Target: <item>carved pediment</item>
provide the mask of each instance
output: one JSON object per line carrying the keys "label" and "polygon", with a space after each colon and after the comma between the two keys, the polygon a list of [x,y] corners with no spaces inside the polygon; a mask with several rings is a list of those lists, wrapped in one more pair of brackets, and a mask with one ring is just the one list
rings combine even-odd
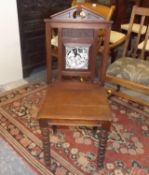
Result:
{"label": "carved pediment", "polygon": [[94,20],[101,21],[106,19],[101,15],[97,14],[91,10],[87,8],[82,5],[83,6],[76,6],[72,7],[60,12],[55,14],[51,16],[50,15],[51,19],[62,20],[79,20],[77,19],[84,20]]}

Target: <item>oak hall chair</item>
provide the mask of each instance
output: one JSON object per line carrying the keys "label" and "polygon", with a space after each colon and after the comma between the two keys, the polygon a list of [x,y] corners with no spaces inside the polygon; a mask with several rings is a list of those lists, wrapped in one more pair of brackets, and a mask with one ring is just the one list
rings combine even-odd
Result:
{"label": "oak hall chair", "polygon": [[[51,19],[45,19],[46,35],[46,51],[47,55],[46,59],[47,63],[47,67],[48,81],[49,83],[46,95],[38,115],[39,122],[42,134],[44,157],[47,166],[50,167],[51,161],[50,140],[49,126],[65,125],[74,126],[89,126],[95,128],[100,128],[101,132],[99,137],[100,141],[99,148],[99,152],[97,156],[97,161],[98,167],[102,168],[104,165],[104,155],[106,147],[107,138],[111,123],[111,112],[108,104],[106,92],[104,88],[105,75],[108,61],[109,41],[111,25],[109,21],[104,20],[104,18],[83,7],[81,8],[73,7],[51,16]],[[51,41],[53,27],[58,29],[58,70],[55,80],[52,76],[52,70],[51,63],[52,65]],[[104,30],[105,32],[102,48],[104,46],[104,54],[101,59],[102,63],[101,69],[99,70],[100,78],[96,76],[96,56],[98,52],[97,46],[99,41],[97,36],[99,29]]]}
{"label": "oak hall chair", "polygon": [[[112,92],[123,97],[125,97],[134,101],[142,103],[146,105],[149,105],[149,101],[146,101],[142,99],[131,96],[127,94],[125,94],[120,91],[118,91],[120,87],[124,87],[131,90],[141,92],[143,96],[144,93],[147,98],[148,95],[148,100],[149,100],[149,60],[145,59],[145,50],[147,49],[149,36],[149,25],[147,25],[145,33],[144,38],[143,37],[144,42],[142,42],[141,32],[145,22],[149,17],[149,8],[140,7],[134,6],[132,10],[132,14],[131,14],[129,30],[128,31],[126,41],[123,49],[123,53],[121,58],[117,60],[108,67],[106,78],[106,81],[117,85],[118,88],[116,92],[113,88]],[[138,35],[136,35],[135,40],[133,44],[133,50],[129,51],[128,49],[129,41],[130,40],[134,22],[136,18],[141,20],[140,21],[139,26]],[[141,43],[141,50],[137,48],[140,47],[139,43]]]}

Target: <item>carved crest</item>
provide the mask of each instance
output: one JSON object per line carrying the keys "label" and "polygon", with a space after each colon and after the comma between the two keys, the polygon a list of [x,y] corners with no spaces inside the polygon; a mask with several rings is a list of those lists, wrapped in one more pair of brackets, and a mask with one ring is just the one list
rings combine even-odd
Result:
{"label": "carved crest", "polygon": [[80,6],[76,6],[72,7],[60,12],[55,14],[49,17],[52,19],[63,20],[79,20],[77,19],[84,20],[98,20],[100,21],[105,20],[103,16],[98,14],[97,14],[91,10],[87,8],[82,5]]}

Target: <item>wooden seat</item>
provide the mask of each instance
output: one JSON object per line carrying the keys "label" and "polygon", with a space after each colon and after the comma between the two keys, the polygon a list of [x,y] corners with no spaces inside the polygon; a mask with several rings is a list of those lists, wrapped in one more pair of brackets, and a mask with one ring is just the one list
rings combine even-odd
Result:
{"label": "wooden seat", "polygon": [[[64,82],[66,83],[62,82],[60,83],[56,83],[49,85],[47,92],[47,94],[43,104],[40,110],[39,115],[40,120],[45,119],[43,120],[48,120],[50,125],[59,125],[80,126],[91,126],[98,127],[102,124],[104,129],[109,129],[111,121],[111,114],[107,100],[107,94],[104,88],[96,84],[88,83],[87,84],[83,83],[75,82],[77,83],[71,82],[72,83]],[[103,139],[107,139],[104,134]]]}
{"label": "wooden seat", "polygon": [[[104,165],[104,155],[106,147],[107,138],[111,123],[111,112],[108,104],[106,91],[103,86],[104,84],[106,70],[108,58],[109,42],[111,23],[96,15],[90,11],[82,7],[81,12],[84,16],[74,17],[74,14],[78,13],[77,7],[73,7],[54,15],[49,19],[45,19],[46,27],[46,40],[47,62],[47,71],[49,84],[45,98],[39,112],[38,117],[42,134],[44,157],[47,166],[50,167],[50,159],[51,155],[50,150],[50,140],[49,126],[65,125],[76,126],[84,126],[97,127],[101,128],[100,142],[99,147],[99,153],[97,157],[98,167],[102,168]],[[58,46],[59,44],[58,51],[58,71],[55,79],[53,81],[51,64],[52,60],[51,45],[51,32],[54,28],[58,28]],[[99,28],[105,31],[104,41],[102,47],[104,46],[104,54],[102,58],[101,70],[98,70],[100,76],[96,76],[96,56],[98,52],[98,41],[97,37]]]}
{"label": "wooden seat", "polygon": [[[149,96],[149,62],[146,58],[145,51],[146,51],[149,37],[149,24],[146,28],[146,30],[143,38],[142,37],[141,32],[145,22],[149,19],[149,8],[146,8],[134,6],[132,12],[130,20],[130,26],[127,35],[126,40],[123,51],[122,57],[118,59],[108,67],[106,78],[107,82],[118,85],[118,88],[116,92],[113,88],[113,93],[124,97],[132,100],[138,102],[142,103],[146,105],[149,105],[149,101],[148,101],[125,94],[120,91],[120,87],[124,87],[131,90],[140,92],[144,94]],[[129,49],[128,45],[131,38],[131,34],[133,31],[133,26],[135,19],[136,21],[136,16],[140,20],[138,32],[135,36],[135,40],[133,40],[133,49],[129,50]],[[144,40],[143,41],[145,42],[142,42],[142,38]],[[138,44],[141,43],[141,45]],[[141,46],[141,51],[140,49]]]}

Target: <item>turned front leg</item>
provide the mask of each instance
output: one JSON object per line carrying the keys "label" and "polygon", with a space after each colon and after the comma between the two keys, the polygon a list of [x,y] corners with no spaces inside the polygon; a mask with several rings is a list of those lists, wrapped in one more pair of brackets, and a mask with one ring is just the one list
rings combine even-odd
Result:
{"label": "turned front leg", "polygon": [[50,138],[49,134],[50,135],[48,123],[48,120],[44,119],[40,119],[39,122],[42,136],[43,150],[44,156],[44,160],[47,166],[50,167],[50,162],[51,164],[50,160],[51,156],[50,151]]}
{"label": "turned front leg", "polygon": [[105,122],[107,123],[103,124],[101,130],[99,138],[99,152],[97,160],[98,162],[98,166],[99,168],[103,168],[104,166],[105,153],[106,149],[107,142],[108,138],[108,134],[110,129],[110,122]]}

